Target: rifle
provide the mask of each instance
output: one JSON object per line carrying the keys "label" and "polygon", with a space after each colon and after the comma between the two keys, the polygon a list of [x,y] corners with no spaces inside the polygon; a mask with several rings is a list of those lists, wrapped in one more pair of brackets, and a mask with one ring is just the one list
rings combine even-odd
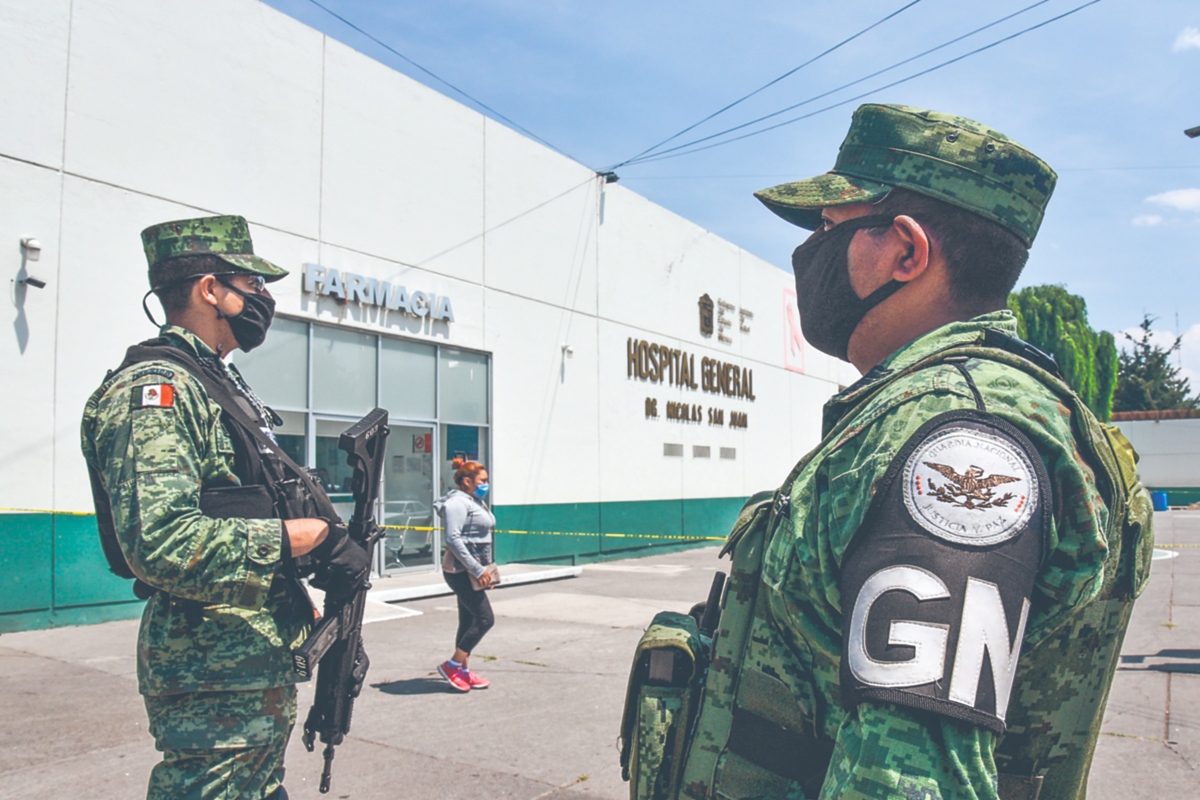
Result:
{"label": "rifle", "polygon": [[[319,664],[315,698],[304,725],[303,744],[312,753],[317,735],[326,746],[323,752],[324,764],[320,785],[320,793],[329,792],[335,746],[341,744],[349,730],[354,701],[361,689],[370,664],[360,638],[366,596],[371,584],[366,581],[349,595],[326,594],[322,619],[305,642],[293,652],[294,670],[303,678],[311,677],[314,667]],[[388,428],[388,411],[377,408],[340,435],[339,448],[347,453],[347,460],[353,471],[351,486],[355,504],[353,515],[348,525],[348,535],[372,554],[384,531],[375,521],[375,509],[382,473]]]}

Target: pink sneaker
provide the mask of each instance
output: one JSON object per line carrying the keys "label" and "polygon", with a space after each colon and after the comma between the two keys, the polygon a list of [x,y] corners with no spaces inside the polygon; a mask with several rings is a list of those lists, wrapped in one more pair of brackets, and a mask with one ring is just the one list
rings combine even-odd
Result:
{"label": "pink sneaker", "polygon": [[465,671],[468,682],[471,689],[487,689],[490,685],[490,681],[470,671]]}
{"label": "pink sneaker", "polygon": [[437,666],[438,673],[456,690],[462,692],[469,692],[472,686],[468,679],[468,673],[460,667],[454,667],[447,661]]}

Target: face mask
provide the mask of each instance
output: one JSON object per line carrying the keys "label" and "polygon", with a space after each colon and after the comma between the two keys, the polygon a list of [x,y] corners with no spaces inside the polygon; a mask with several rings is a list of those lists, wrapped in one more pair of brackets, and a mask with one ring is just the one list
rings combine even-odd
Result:
{"label": "face mask", "polygon": [[472,494],[477,498],[482,500],[488,493],[490,486],[488,483],[482,483],[477,485]]}
{"label": "face mask", "polygon": [[893,280],[873,292],[867,298],[860,298],[851,286],[848,259],[850,241],[858,230],[875,227],[886,227],[892,223],[894,217],[877,215],[848,220],[809,239],[795,250],[792,258],[802,330],[805,339],[820,351],[843,360],[848,360],[848,344],[854,331],[866,313],[905,286],[904,282]]}
{"label": "face mask", "polygon": [[244,301],[243,310],[236,316],[230,317],[218,314],[227,320],[237,343],[242,350],[247,352],[262,344],[273,319],[275,304],[274,299],[264,294],[247,294],[224,280],[221,280],[222,284],[242,297]]}

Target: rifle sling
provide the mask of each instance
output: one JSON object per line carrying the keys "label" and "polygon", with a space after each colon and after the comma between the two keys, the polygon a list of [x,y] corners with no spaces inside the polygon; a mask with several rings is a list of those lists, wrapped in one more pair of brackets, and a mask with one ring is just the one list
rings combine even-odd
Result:
{"label": "rifle sling", "polygon": [[218,375],[212,374],[212,369],[184,350],[169,344],[158,344],[163,339],[156,339],[130,348],[122,368],[132,363],[154,360],[165,360],[182,367],[203,385],[210,398],[220,406],[228,418],[245,431],[263,452],[269,452],[303,483],[311,497],[331,524],[342,521],[329,502],[325,491],[316,485],[307,469],[298,464],[270,437],[266,435],[262,428],[263,421],[255,419],[239,400],[242,399],[230,387],[229,377],[223,371]]}

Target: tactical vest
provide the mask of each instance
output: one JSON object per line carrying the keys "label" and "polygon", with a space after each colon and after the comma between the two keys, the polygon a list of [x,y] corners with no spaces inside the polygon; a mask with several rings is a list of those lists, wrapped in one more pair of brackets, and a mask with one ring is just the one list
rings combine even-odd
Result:
{"label": "tactical vest", "polygon": [[[1136,452],[1117,428],[1101,423],[1056,373],[1053,361],[1030,345],[990,329],[979,343],[949,347],[894,374],[882,377],[795,468],[778,491],[754,496],[745,505],[721,554],[732,553],[731,572],[723,599],[720,625],[709,647],[681,647],[679,641],[698,642],[693,630],[662,613],[644,636],[631,675],[622,730],[622,764],[634,800],[690,800],[817,797],[824,782],[835,743],[816,732],[815,721],[802,710],[813,706],[813,697],[796,697],[785,683],[771,676],[788,673],[788,655],[775,648],[753,665],[746,658],[750,636],[772,623],[762,584],[762,557],[782,514],[788,513],[792,487],[805,468],[843,434],[867,402],[892,381],[924,369],[967,358],[992,360],[1026,372],[1047,387],[1070,409],[1076,443],[1095,475],[1097,487],[1109,510],[1103,583],[1097,594],[1020,660],[1004,734],[999,737],[994,751],[1001,800],[1063,800],[1082,797],[1105,706],[1133,604],[1149,577],[1154,538],[1148,534],[1153,506],[1136,473]],[[656,681],[646,680],[647,651],[675,647],[676,660],[695,665],[694,671]],[[1090,679],[1063,689],[1061,701],[1051,710],[1021,700],[1027,696],[1053,696],[1061,683],[1064,664],[1081,664]]]}
{"label": "tactical vest", "polygon": [[[292,460],[264,430],[257,411],[217,363],[197,357],[161,336],[129,348],[121,365],[107,374],[102,388],[117,375],[133,365],[152,361],[169,362],[183,369],[203,386],[208,395],[221,409],[221,423],[230,436],[234,451],[234,472],[242,483],[237,486],[202,486],[200,512],[212,518],[280,519],[321,518],[331,522],[342,522],[324,491],[312,478],[307,470]],[[138,579],[128,564],[120,547],[112,516],[109,498],[97,471],[89,464],[88,469],[101,544],[111,571],[119,577],[134,580],[133,592],[140,599],[148,599],[156,590]],[[283,563],[292,564],[285,535]],[[295,571],[289,569],[289,577],[295,579]]]}

